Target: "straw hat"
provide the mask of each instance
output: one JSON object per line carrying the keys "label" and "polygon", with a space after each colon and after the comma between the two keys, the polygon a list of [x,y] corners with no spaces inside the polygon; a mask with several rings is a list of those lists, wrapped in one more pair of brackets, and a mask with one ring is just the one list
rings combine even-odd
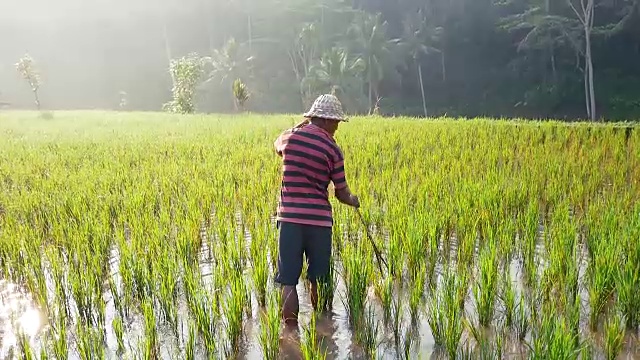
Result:
{"label": "straw hat", "polygon": [[319,96],[314,102],[310,109],[303,116],[308,118],[315,117],[334,120],[347,122],[348,121],[343,111],[341,102],[339,100],[335,95],[328,94],[324,94]]}

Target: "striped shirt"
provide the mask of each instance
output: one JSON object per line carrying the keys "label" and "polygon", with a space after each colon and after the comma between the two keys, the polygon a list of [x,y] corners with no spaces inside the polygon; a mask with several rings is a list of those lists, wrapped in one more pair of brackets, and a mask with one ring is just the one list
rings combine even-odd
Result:
{"label": "striped shirt", "polygon": [[332,210],[328,197],[328,185],[332,181],[336,190],[343,189],[347,187],[344,169],[344,158],[341,150],[330,133],[315,125],[310,124],[301,128],[288,130],[278,137],[275,143],[276,152],[283,157],[283,173],[281,190],[276,220],[278,221],[326,227],[332,227],[333,223]]}

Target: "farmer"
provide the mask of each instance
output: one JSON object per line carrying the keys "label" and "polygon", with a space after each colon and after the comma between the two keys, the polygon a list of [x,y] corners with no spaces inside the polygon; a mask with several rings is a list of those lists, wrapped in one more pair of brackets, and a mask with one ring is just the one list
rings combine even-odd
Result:
{"label": "farmer", "polygon": [[296,326],[299,308],[296,288],[302,269],[304,253],[308,263],[308,279],[311,285],[311,303],[316,310],[318,301],[317,282],[328,280],[332,247],[332,227],[333,223],[332,210],[328,197],[328,184],[333,181],[336,197],[340,202],[357,208],[360,206],[359,199],[350,192],[345,176],[342,152],[333,137],[341,121],[346,121],[340,101],[334,95],[321,95],[315,101],[302,122],[280,135],[274,144],[276,153],[283,158],[283,178],[277,215],[279,231],[279,255],[276,282],[282,285],[283,312],[282,316],[286,324]]}

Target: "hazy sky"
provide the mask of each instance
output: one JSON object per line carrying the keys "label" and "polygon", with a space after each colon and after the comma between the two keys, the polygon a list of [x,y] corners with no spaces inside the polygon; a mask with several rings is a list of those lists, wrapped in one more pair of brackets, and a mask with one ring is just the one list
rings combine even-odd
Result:
{"label": "hazy sky", "polygon": [[133,15],[155,14],[167,11],[177,11],[187,3],[193,3],[193,0],[180,1],[176,0],[1,0],[0,5],[0,19],[13,19],[45,21],[87,17],[110,18],[127,17]]}

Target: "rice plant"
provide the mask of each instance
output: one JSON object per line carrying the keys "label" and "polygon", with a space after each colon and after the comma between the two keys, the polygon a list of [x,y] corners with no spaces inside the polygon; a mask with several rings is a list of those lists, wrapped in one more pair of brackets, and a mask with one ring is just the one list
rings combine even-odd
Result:
{"label": "rice plant", "polygon": [[[638,141],[637,131],[621,136],[614,124],[573,124],[473,119],[467,121],[357,118],[336,135],[345,155],[345,169],[352,189],[361,199],[369,230],[385,252],[389,273],[379,275],[374,254],[355,213],[330,196],[334,217],[331,277],[319,286],[317,311],[348,315],[335,317],[370,357],[377,356],[380,342],[392,342],[397,356],[407,358],[418,347],[411,329],[429,325],[438,352],[461,357],[500,357],[502,326],[514,330],[514,338],[529,345],[521,355],[528,358],[572,358],[619,354],[626,338],[634,348],[638,339],[623,336],[640,324],[640,203]],[[28,296],[24,303],[40,312],[46,326],[19,349],[27,357],[61,358],[101,358],[115,352],[117,356],[159,357],[159,345],[178,343],[182,353],[168,356],[197,358],[196,349],[211,358],[242,356],[243,342],[257,337],[264,358],[275,358],[281,302],[270,280],[277,268],[278,244],[274,215],[281,184],[281,159],[265,150],[292,119],[276,116],[234,115],[232,124],[224,115],[189,117],[157,114],[65,113],[46,123],[26,112],[2,112],[0,118],[0,285],[10,283]],[[464,343],[465,320],[486,335]],[[115,342],[105,343],[106,333],[113,331]],[[371,310],[379,303],[382,316]],[[333,302],[336,291],[343,302]]]}
{"label": "rice plant", "polygon": [[261,346],[263,357],[268,360],[277,359],[279,354],[280,316],[280,306],[279,308],[281,293],[278,291],[274,291],[269,298],[268,305],[265,312],[260,315],[260,326],[259,341]]}
{"label": "rice plant", "polygon": [[316,323],[316,316],[315,314],[311,316],[309,324],[303,327],[303,338],[301,342],[301,346],[302,355],[304,360],[322,360],[326,358],[326,352],[321,350],[319,342],[317,338]]}
{"label": "rice plant", "polygon": [[604,344],[605,356],[607,360],[613,360],[617,358],[621,350],[624,343],[625,331],[624,318],[616,311],[610,316],[609,316],[606,322],[604,331],[605,335]]}
{"label": "rice plant", "polygon": [[474,297],[480,324],[487,327],[493,319],[497,294],[498,277],[497,274],[498,271],[496,257],[497,255],[495,246],[490,241],[487,246],[481,251],[479,259],[479,278],[473,289]]}

